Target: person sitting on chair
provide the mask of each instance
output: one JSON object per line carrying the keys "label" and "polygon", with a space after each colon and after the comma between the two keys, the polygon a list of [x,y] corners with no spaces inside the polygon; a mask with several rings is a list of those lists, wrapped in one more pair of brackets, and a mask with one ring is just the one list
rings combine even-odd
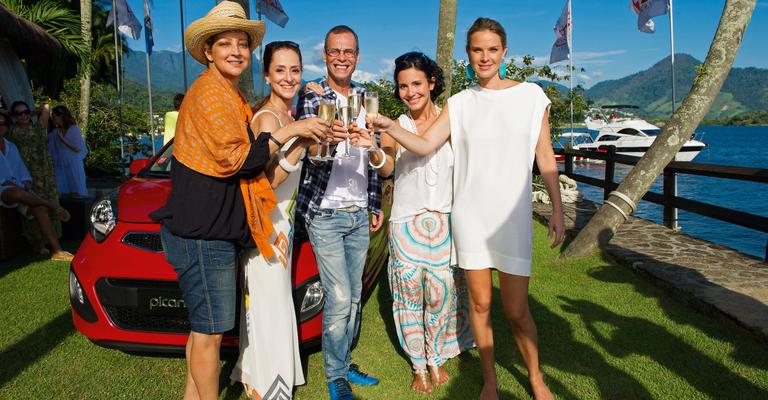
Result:
{"label": "person sitting on chair", "polygon": [[15,208],[26,218],[35,219],[44,237],[48,242],[53,252],[51,259],[57,261],[70,261],[74,258],[72,254],[62,249],[52,226],[51,216],[54,216],[60,220],[65,222],[70,219],[70,215],[65,209],[50,201],[43,199],[31,191],[32,179],[27,167],[23,162],[16,146],[10,141],[5,138],[9,122],[5,115],[0,114],[0,206],[8,208]]}

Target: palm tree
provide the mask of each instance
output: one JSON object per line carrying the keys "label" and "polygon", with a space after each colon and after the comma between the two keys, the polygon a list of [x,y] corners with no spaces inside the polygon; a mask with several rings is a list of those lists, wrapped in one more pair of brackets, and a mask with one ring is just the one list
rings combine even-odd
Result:
{"label": "palm tree", "polygon": [[[81,85],[79,115],[80,126],[84,134],[87,134],[88,117],[90,102],[91,80],[91,72],[92,56],[91,54],[92,46],[87,46],[87,53],[86,57],[87,62],[84,62],[81,69]],[[92,2],[89,0],[80,0],[81,32],[81,36],[84,43],[92,44]]]}
{"label": "palm tree", "polygon": [[[40,27],[57,40],[62,46],[65,52],[65,59],[53,65],[32,65],[27,69],[32,81],[44,81],[50,79],[51,73],[61,78],[75,75],[81,65],[88,61],[88,46],[82,39],[80,31],[81,27],[79,16],[64,4],[53,0],[42,0],[27,4],[23,3],[19,0],[0,0],[0,3],[12,12]],[[53,91],[56,96],[57,90]]]}
{"label": "palm tree", "polygon": [[[633,212],[634,205],[641,199],[664,168],[674,157],[709,110],[721,88],[731,68],[756,5],[756,0],[726,0],[721,18],[704,64],[699,69],[692,88],[681,105],[675,112],[653,144],[597,212],[564,251],[563,256],[585,256],[591,254],[597,247],[606,245],[624,221],[624,216]],[[626,200],[614,194],[618,192],[635,204],[630,205]]]}
{"label": "palm tree", "polygon": [[457,5],[457,0],[440,0],[440,6],[438,26],[437,51],[436,61],[444,72],[445,86],[445,91],[440,96],[439,102],[443,103],[450,94],[452,85],[453,55],[455,40]]}

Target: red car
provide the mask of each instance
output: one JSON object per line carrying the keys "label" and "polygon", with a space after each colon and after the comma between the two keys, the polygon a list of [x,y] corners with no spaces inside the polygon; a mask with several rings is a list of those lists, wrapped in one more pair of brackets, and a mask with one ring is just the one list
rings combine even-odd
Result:
{"label": "red car", "polygon": [[[74,324],[77,330],[98,345],[128,351],[183,352],[189,330],[185,306],[181,296],[176,274],[164,257],[159,234],[160,225],[149,219],[148,214],[163,205],[170,190],[172,141],[151,159],[134,160],[130,166],[131,178],[110,195],[96,201],[90,213],[90,232],[86,235],[71,264],[69,279],[70,299]],[[310,244],[306,239],[297,238],[294,248],[292,264],[293,293],[301,345],[305,347],[319,343],[324,300],[316,263]],[[372,235],[364,277],[363,299],[367,299],[387,261],[386,236],[385,228]],[[225,334],[223,348],[237,348],[238,326]],[[386,190],[384,198],[391,204],[391,190]]]}

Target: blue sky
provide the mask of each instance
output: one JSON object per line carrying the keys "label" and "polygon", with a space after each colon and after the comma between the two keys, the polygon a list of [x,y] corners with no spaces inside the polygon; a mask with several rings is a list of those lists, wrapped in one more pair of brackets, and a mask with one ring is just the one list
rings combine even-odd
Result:
{"label": "blue sky", "polygon": [[[361,58],[354,79],[362,81],[384,77],[391,79],[394,58],[407,51],[418,50],[435,57],[439,0],[350,1],[280,0],[290,19],[284,29],[268,20],[265,41],[292,40],[300,44],[304,60],[305,79],[311,79],[324,75],[325,69],[321,57],[322,42],[326,31],[336,24],[347,24],[357,32],[360,38]],[[647,68],[669,54],[669,17],[656,17],[656,34],[641,33],[636,28],[636,18],[629,8],[629,0],[572,0],[574,66],[586,69],[577,75],[574,83],[589,87],[600,81],[620,78]],[[466,30],[477,17],[491,17],[501,22],[508,32],[508,57],[519,58],[524,55],[533,55],[539,64],[548,61],[550,49],[554,41],[553,27],[564,5],[565,0],[486,0],[478,1],[458,0],[455,59],[467,59],[464,51]],[[675,50],[703,60],[714,35],[725,0],[674,0]],[[768,47],[762,38],[768,37],[768,0],[759,0],[734,66],[768,68]],[[153,11],[155,50],[181,50],[179,0],[153,0]],[[215,4],[215,0],[184,0],[185,25],[202,16]],[[129,0],[130,7],[140,19],[143,14],[143,0]],[[129,47],[144,50],[144,37],[137,41],[129,40]],[[255,0],[251,0],[251,16],[255,18]]]}

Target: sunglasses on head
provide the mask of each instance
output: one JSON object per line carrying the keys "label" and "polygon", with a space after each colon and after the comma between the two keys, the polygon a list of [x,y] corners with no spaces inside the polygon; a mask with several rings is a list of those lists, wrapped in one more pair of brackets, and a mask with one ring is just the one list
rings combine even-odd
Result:
{"label": "sunglasses on head", "polygon": [[20,111],[16,111],[15,110],[14,115],[18,116],[23,115],[30,115],[31,113],[32,112],[28,109],[26,110]]}

